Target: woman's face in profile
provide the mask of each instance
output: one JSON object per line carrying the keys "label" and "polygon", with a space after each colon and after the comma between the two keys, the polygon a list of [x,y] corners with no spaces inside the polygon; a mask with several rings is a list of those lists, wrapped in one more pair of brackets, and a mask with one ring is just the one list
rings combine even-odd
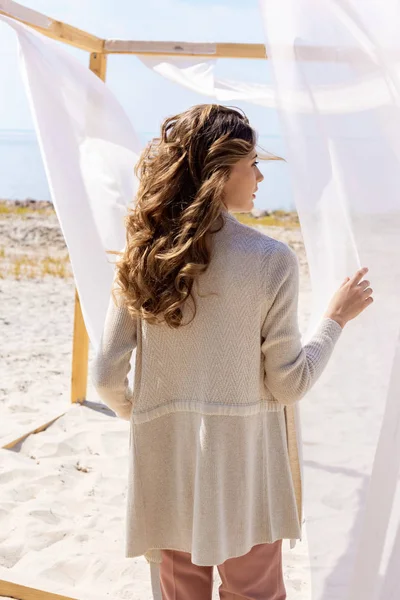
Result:
{"label": "woman's face in profile", "polygon": [[225,185],[224,192],[224,202],[228,210],[235,212],[247,212],[251,211],[254,205],[254,200],[258,185],[264,178],[257,165],[257,154],[254,149],[249,155],[236,162],[231,169],[229,178]]}

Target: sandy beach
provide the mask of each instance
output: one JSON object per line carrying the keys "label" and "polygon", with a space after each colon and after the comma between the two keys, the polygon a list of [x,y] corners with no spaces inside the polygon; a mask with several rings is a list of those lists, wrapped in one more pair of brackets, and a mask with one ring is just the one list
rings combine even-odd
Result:
{"label": "sandy beach", "polygon": [[[0,322],[1,332],[0,433],[1,447],[0,476],[0,578],[79,599],[147,600],[152,598],[149,566],[143,557],[124,559],[124,515],[127,475],[128,423],[116,418],[100,401],[89,382],[86,405],[72,405],[70,401],[73,320],[75,287],[64,240],[54,210],[45,203],[39,208],[18,211],[14,208],[0,210]],[[310,600],[310,589],[306,540],[292,550],[284,543],[284,569],[289,600]],[[268,235],[284,241],[297,251],[301,268],[300,325],[303,330],[307,322],[310,290],[307,266],[300,228],[258,225]],[[2,448],[9,442],[62,414],[64,414],[44,431],[27,437],[11,449]],[[218,598],[219,576],[214,568],[214,599]],[[89,368],[93,353],[90,347]]]}

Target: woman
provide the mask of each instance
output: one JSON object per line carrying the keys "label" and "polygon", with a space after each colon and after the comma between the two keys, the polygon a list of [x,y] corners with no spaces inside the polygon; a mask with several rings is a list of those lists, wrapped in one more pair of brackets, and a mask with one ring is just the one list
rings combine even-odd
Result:
{"label": "woman", "polygon": [[[208,600],[212,593],[213,565],[217,565],[221,578],[220,597],[272,600],[286,599],[281,562],[281,540],[301,538],[301,506],[286,412],[317,382],[346,323],[372,303],[370,284],[363,279],[366,269],[345,280],[333,298],[313,338],[302,348],[298,322],[299,266],[291,247],[239,222],[232,213],[251,211],[257,186],[264,179],[257,166],[256,135],[245,116],[237,110],[213,104],[195,106],[163,122],[160,138],[153,140],[143,152],[135,170],[140,182],[136,203],[126,218],[126,246],[120,256],[101,343],[92,368],[92,380],[100,396],[120,417],[130,421],[130,449],[126,557],[144,554],[149,562],[160,562],[160,584],[164,600]],[[133,391],[128,383],[131,353],[136,348]]]}

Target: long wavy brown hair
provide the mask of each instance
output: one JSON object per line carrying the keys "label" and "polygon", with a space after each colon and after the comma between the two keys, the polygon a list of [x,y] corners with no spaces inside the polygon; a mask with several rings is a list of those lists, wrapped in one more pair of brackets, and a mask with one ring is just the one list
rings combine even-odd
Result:
{"label": "long wavy brown hair", "polygon": [[[139,317],[151,323],[164,322],[173,329],[183,325],[183,305],[191,297],[194,308],[193,319],[196,313],[196,304],[192,291],[196,278],[207,269],[211,258],[210,235],[224,227],[224,187],[233,164],[250,153],[256,146],[257,136],[247,117],[238,109],[215,104],[202,104],[194,106],[182,113],[166,118],[162,124],[160,137],[154,138],[147,144],[135,166],[135,174],[140,181],[134,206],[129,208],[125,218],[126,242],[123,252],[108,251],[121,257],[116,263],[115,285],[111,295],[119,294],[132,317]],[[270,153],[258,158],[280,159]]]}

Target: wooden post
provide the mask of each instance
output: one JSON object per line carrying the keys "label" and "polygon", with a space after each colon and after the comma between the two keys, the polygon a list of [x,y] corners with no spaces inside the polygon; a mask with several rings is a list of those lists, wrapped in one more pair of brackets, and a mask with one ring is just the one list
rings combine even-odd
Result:
{"label": "wooden post", "polygon": [[88,368],[89,340],[82,313],[79,295],[75,287],[75,298],[74,319],[72,365],[71,392],[71,403],[83,403],[86,398],[87,390]]}
{"label": "wooden post", "polygon": [[94,72],[103,82],[106,78],[107,55],[99,52],[92,52],[90,55],[90,70]]}
{"label": "wooden post", "polygon": [[[89,339],[85,325],[81,308],[80,299],[77,291],[75,288],[75,302],[74,319],[73,342],[72,370],[71,389],[71,403],[81,403],[86,399],[88,374]],[[96,52],[90,53],[90,63],[89,68],[101,79],[105,82],[107,61],[105,54]]]}

